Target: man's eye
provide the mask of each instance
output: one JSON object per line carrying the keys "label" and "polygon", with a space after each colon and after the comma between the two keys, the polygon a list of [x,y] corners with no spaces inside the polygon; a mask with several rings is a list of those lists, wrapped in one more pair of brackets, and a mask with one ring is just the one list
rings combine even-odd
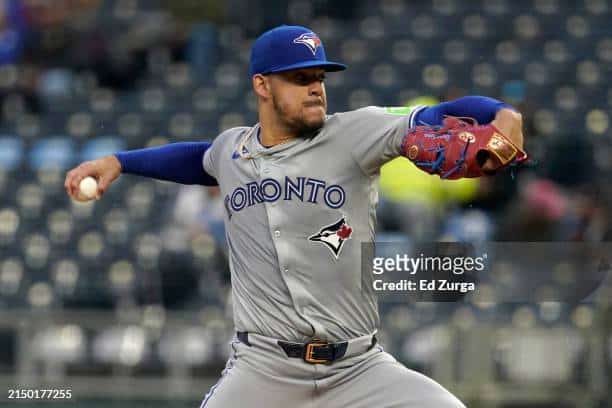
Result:
{"label": "man's eye", "polygon": [[293,77],[293,81],[297,84],[302,85],[308,85],[316,81],[323,82],[325,79],[325,75],[313,75],[313,76],[301,74],[297,74]]}

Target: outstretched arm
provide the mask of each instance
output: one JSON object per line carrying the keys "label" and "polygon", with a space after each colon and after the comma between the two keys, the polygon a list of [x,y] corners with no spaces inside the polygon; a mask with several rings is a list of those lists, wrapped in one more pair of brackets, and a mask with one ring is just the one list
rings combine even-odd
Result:
{"label": "outstretched arm", "polygon": [[217,180],[204,171],[202,162],[204,154],[211,144],[207,142],[184,142],[164,145],[157,147],[134,150],[121,152],[95,160],[85,162],[68,172],[65,181],[65,188],[68,194],[75,199],[83,201],[79,193],[79,184],[82,179],[88,176],[96,178],[98,182],[98,190],[96,198],[100,198],[114,180],[118,178],[121,173],[137,175],[184,184],[217,185]]}
{"label": "outstretched arm", "polygon": [[493,98],[482,96],[466,96],[454,100],[423,108],[416,113],[415,112],[414,125],[441,125],[445,116],[464,117],[474,118],[479,124],[486,124],[492,122],[500,109],[507,109],[514,110],[513,106]]}

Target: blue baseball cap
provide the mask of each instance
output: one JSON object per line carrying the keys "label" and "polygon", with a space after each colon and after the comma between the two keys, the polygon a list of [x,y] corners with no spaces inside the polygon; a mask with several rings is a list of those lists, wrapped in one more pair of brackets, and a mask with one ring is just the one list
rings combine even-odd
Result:
{"label": "blue baseball cap", "polygon": [[327,60],[322,42],[314,32],[306,27],[283,25],[266,32],[256,39],[252,47],[250,63],[250,75],[275,73],[294,69],[310,67],[320,67],[328,71],[340,71],[346,69],[346,65]]}

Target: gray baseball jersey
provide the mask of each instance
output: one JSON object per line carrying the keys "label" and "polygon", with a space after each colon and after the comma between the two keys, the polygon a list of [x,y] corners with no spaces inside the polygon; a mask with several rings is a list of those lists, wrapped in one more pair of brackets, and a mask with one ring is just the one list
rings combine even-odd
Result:
{"label": "gray baseball jersey", "polygon": [[379,169],[384,163],[399,155],[403,138],[418,108],[412,110],[375,107],[330,115],[315,137],[297,139],[268,148],[259,143],[259,126],[232,128],[219,135],[204,155],[203,164],[205,171],[217,179],[224,198],[227,215],[225,220],[232,282],[232,296],[236,329],[279,339],[301,342],[315,336],[327,341],[339,341],[375,333],[379,320],[376,300],[372,292],[362,290],[361,268],[361,242],[373,242],[375,236],[376,208],[378,197],[377,184]]}

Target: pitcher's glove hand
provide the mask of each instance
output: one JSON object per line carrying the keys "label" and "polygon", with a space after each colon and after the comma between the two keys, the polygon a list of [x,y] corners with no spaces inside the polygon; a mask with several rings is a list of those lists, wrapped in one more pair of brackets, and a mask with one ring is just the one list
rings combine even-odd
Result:
{"label": "pitcher's glove hand", "polygon": [[472,118],[445,117],[442,126],[418,126],[411,128],[405,137],[402,146],[403,155],[413,162],[421,169],[431,174],[437,174],[444,179],[457,179],[463,177],[476,177],[493,174],[500,169],[513,165],[521,164],[527,160],[527,154],[522,147],[522,133],[521,135],[520,146],[491,123],[486,125],[480,125]]}

